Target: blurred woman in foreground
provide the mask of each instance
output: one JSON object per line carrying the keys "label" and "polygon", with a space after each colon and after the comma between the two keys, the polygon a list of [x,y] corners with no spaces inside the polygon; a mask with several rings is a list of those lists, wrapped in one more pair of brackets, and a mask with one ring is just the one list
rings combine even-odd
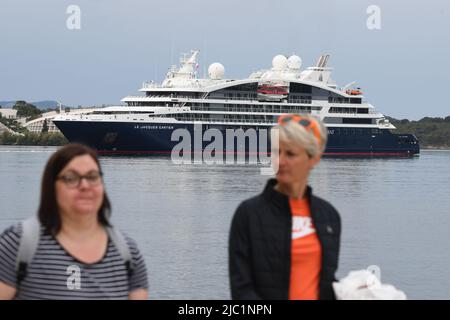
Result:
{"label": "blurred woman in foreground", "polygon": [[56,151],[48,161],[43,175],[41,191],[41,200],[37,217],[22,222],[10,227],[0,235],[0,299],[146,299],[148,286],[145,263],[134,241],[110,226],[110,204],[104,188],[100,164],[96,154],[91,148],[78,144],[69,144]]}
{"label": "blurred woman in foreground", "polygon": [[278,124],[274,129],[279,131],[278,171],[275,178],[268,181],[262,194],[242,202],[237,209],[232,220],[229,241],[229,270],[232,299],[305,299],[309,300],[326,299],[335,299],[332,282],[336,281],[335,275],[338,265],[341,229],[340,216],[334,207],[328,202],[313,195],[312,190],[308,185],[308,178],[311,171],[319,162],[326,145],[327,131],[323,124],[312,116],[294,115],[282,115],[278,120]]}

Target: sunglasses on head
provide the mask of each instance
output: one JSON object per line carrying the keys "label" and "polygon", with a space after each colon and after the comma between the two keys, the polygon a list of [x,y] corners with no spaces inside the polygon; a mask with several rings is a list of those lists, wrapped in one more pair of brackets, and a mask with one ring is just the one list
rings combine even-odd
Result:
{"label": "sunglasses on head", "polygon": [[289,115],[283,115],[278,118],[278,124],[282,126],[286,125],[287,124],[292,121],[293,121],[299,124],[314,135],[318,142],[321,143],[321,139],[320,132],[317,122],[308,118],[298,115],[291,115],[287,114]]}

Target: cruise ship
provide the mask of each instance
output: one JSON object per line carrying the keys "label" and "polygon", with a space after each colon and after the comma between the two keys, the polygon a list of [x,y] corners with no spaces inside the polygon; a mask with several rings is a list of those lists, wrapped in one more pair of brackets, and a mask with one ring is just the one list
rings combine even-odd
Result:
{"label": "cruise ship", "polygon": [[[180,135],[175,133],[181,129],[190,134],[189,145],[198,145],[203,151],[213,139],[202,139],[199,145],[194,139],[208,130],[213,129],[227,137],[226,130],[266,132],[276,124],[279,116],[288,113],[310,114],[321,119],[328,129],[328,141],[324,156],[403,157],[417,156],[420,151],[417,138],[411,134],[396,134],[394,125],[365,100],[362,89],[353,82],[343,87],[338,87],[331,77],[332,68],[327,67],[329,54],[320,55],[316,65],[302,69],[302,59],[296,55],[289,56],[277,55],[272,59],[272,67],[254,72],[244,79],[226,79],[224,65],[213,62],[208,69],[208,76],[197,77],[199,50],[193,50],[180,58],[180,64],[171,67],[162,83],[144,82],[138,96],[127,96],[121,100],[122,105],[99,108],[83,114],[63,113],[53,119],[54,123],[71,142],[79,142],[89,145],[104,154],[170,154],[180,142]],[[232,152],[251,152],[267,152],[267,148],[254,150],[245,140],[238,143]],[[213,152],[231,152],[224,148]],[[258,139],[262,139],[263,135],[257,135]]]}

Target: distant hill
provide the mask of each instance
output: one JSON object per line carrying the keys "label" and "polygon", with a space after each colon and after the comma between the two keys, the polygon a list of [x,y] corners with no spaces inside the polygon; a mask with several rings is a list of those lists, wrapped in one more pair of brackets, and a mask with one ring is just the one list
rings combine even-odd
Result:
{"label": "distant hill", "polygon": [[[27,102],[34,105],[35,106],[39,109],[41,110],[45,110],[49,108],[51,108],[53,109],[59,106],[57,101],[49,100],[44,100],[46,101]],[[15,105],[16,101],[0,101],[0,106],[2,106],[2,108],[11,108]]]}
{"label": "distant hill", "polygon": [[387,117],[394,126],[398,129],[393,131],[396,133],[412,133],[418,138],[420,146],[427,148],[450,148],[450,115],[444,118],[438,117],[425,117],[417,121],[411,121],[407,119],[398,119]]}

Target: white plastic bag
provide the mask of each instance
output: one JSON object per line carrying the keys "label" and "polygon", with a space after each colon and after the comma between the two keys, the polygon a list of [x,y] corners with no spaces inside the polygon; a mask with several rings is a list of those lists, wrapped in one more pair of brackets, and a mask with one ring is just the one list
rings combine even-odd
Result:
{"label": "white plastic bag", "polygon": [[371,272],[367,270],[360,270],[356,271],[352,271],[344,278],[339,281],[333,283],[333,287],[337,299],[340,300],[406,300],[407,298],[404,292],[397,290],[394,286],[387,284],[382,284],[378,278]]}

